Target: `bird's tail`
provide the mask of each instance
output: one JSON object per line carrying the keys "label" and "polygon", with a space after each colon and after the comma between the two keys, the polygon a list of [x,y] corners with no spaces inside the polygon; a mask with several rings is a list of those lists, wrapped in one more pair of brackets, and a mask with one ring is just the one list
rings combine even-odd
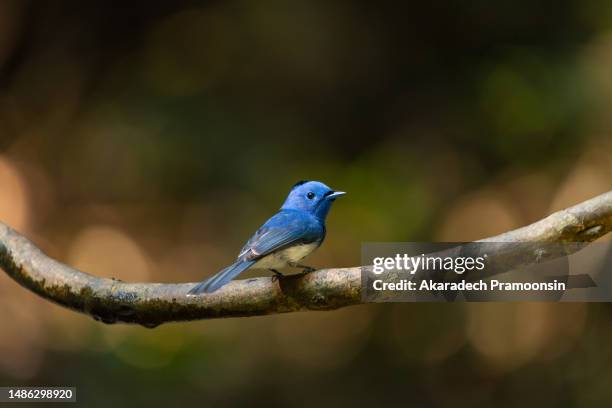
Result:
{"label": "bird's tail", "polygon": [[233,264],[225,268],[216,274],[193,287],[188,293],[188,295],[198,295],[204,293],[211,293],[217,290],[229,282],[239,274],[247,269],[255,263],[255,261],[238,261]]}

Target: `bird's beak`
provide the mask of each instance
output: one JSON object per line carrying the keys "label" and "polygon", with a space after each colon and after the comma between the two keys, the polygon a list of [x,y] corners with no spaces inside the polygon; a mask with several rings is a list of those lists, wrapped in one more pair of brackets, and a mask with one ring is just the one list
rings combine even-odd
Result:
{"label": "bird's beak", "polygon": [[334,192],[328,195],[327,198],[332,200],[338,197],[346,194],[346,192],[338,191],[334,191]]}

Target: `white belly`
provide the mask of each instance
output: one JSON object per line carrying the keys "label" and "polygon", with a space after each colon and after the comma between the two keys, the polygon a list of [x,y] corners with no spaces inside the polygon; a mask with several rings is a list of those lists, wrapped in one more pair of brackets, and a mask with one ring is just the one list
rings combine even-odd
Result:
{"label": "white belly", "polygon": [[263,258],[253,265],[252,268],[261,269],[271,269],[282,268],[291,263],[296,263],[298,262],[310,254],[317,248],[318,244],[316,243],[310,243],[312,244],[307,244],[295,246],[276,252]]}

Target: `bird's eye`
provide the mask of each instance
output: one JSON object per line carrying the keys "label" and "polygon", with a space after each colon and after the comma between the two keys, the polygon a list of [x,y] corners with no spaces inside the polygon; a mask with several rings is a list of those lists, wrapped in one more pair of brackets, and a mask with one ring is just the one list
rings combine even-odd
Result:
{"label": "bird's eye", "polygon": [[307,194],[307,198],[311,200],[315,197],[315,194],[312,192],[308,192]]}

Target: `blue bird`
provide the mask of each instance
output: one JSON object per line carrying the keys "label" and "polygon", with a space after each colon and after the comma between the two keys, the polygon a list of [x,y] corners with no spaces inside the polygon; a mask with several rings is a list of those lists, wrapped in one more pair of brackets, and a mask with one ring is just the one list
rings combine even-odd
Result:
{"label": "blue bird", "polygon": [[326,235],[325,221],[334,199],[346,193],[339,191],[335,191],[319,181],[300,181],[294,185],[279,212],[266,221],[248,241],[239,253],[236,262],[204,281],[198,284],[188,292],[188,295],[198,295],[204,293],[211,293],[219,289],[248,268],[267,269],[279,276],[283,275],[276,269],[288,266],[303,268],[305,272],[313,271],[313,268],[298,263],[320,246]]}

